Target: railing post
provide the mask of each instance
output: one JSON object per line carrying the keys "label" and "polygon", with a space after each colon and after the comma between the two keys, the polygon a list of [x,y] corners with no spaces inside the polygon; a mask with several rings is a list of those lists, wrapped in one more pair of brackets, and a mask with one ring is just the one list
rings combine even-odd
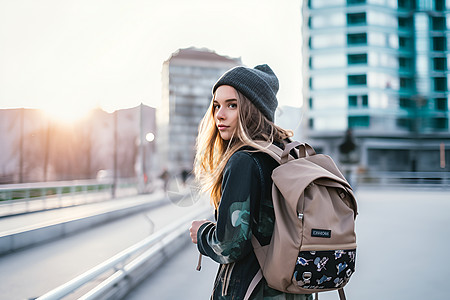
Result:
{"label": "railing post", "polygon": [[25,195],[26,206],[25,204],[26,208],[26,212],[29,212],[30,200],[31,202],[30,195],[30,189],[26,189],[25,192],[26,197]]}
{"label": "railing post", "polygon": [[40,189],[41,191],[41,196],[43,200],[44,208],[45,209],[47,209],[47,190],[45,187]]}
{"label": "railing post", "polygon": [[56,190],[57,195],[56,195],[58,199],[59,207],[62,207],[63,206],[62,199],[62,187],[57,187]]}
{"label": "railing post", "polygon": [[87,184],[86,186],[85,184],[81,186],[84,200],[85,203],[88,203],[87,187]]}

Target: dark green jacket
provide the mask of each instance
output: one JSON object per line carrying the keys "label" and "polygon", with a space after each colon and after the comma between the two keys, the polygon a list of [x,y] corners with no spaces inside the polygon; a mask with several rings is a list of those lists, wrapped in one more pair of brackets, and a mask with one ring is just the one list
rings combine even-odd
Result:
{"label": "dark green jacket", "polygon": [[[242,149],[232,155],[225,168],[222,185],[222,195],[218,210],[216,214],[217,224],[211,222],[203,224],[198,230],[198,249],[204,255],[221,264],[214,285],[212,300],[226,300],[230,299],[237,300],[243,299],[251,281],[259,269],[259,265],[251,244],[252,234],[256,237],[262,246],[270,242],[274,224],[274,214],[271,194],[272,184],[271,173],[278,163],[265,153],[257,152],[249,152]],[[255,289],[250,299],[281,299],[303,300],[312,299],[311,295],[296,295],[286,294],[270,288],[263,279]]]}

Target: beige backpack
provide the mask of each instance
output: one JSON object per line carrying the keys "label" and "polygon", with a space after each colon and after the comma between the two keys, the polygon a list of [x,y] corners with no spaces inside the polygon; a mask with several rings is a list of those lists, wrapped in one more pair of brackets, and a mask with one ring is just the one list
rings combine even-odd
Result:
{"label": "beige backpack", "polygon": [[[244,299],[248,299],[259,281],[264,277],[270,287],[287,293],[300,294],[312,294],[323,291],[338,290],[340,299],[345,299],[343,288],[349,280],[355,269],[356,247],[356,236],[354,228],[354,223],[357,213],[357,205],[352,189],[331,158],[327,155],[317,154],[311,146],[297,142],[293,142],[285,146],[284,151],[272,144],[260,143],[267,149],[268,153],[281,164],[272,173],[273,184],[272,193],[275,216],[274,232],[270,244],[262,247],[253,236],[252,241],[253,247],[261,268],[253,280]],[[294,148],[298,158],[288,155]]]}

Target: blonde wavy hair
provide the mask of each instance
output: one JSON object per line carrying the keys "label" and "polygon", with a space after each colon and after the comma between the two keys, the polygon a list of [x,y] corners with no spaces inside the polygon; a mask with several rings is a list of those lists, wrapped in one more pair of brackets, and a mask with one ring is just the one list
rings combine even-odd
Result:
{"label": "blonde wavy hair", "polygon": [[213,102],[215,98],[214,94],[212,101],[199,126],[199,132],[196,144],[196,153],[194,165],[194,173],[199,184],[202,192],[209,192],[211,201],[215,208],[218,208],[222,194],[221,187],[225,165],[233,154],[239,149],[244,146],[249,146],[258,150],[265,149],[255,141],[266,141],[271,143],[276,142],[281,143],[287,138],[292,137],[292,131],[283,129],[267,119],[253,103],[241,93],[236,90],[237,94],[238,120],[238,125],[230,140],[226,141],[221,138],[214,119],[214,109]]}

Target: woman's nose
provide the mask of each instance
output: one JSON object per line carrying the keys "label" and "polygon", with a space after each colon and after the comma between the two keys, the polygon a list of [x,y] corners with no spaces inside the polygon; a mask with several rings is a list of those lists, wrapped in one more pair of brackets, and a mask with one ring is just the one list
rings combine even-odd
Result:
{"label": "woman's nose", "polygon": [[216,117],[219,119],[224,119],[225,117],[225,115],[221,107],[217,112]]}

